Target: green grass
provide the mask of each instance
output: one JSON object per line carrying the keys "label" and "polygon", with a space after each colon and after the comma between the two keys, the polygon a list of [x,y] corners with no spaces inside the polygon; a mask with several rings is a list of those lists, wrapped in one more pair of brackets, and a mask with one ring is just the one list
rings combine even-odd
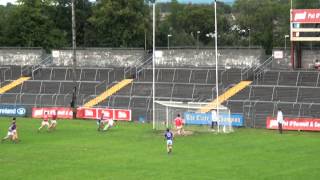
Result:
{"label": "green grass", "polygon": [[[150,124],[121,123],[110,131],[105,133],[97,132],[95,121],[59,121],[58,128],[55,132],[49,133],[45,131],[37,134],[37,129],[40,124],[40,120],[24,119],[17,120],[21,142],[17,144],[6,142],[0,145],[0,180],[21,179],[25,180],[48,179],[78,179],[101,179],[114,180],[123,179],[127,180],[178,179],[202,180],[209,179],[268,179],[272,180],[279,179],[319,179],[320,175],[320,134],[303,132],[286,132],[281,136],[275,131],[251,129],[236,129],[236,133],[220,135],[206,133],[196,134],[186,137],[177,137],[174,142],[173,155],[167,155],[164,140],[161,133],[152,131]],[[11,121],[7,118],[0,118],[0,135],[4,137]]]}

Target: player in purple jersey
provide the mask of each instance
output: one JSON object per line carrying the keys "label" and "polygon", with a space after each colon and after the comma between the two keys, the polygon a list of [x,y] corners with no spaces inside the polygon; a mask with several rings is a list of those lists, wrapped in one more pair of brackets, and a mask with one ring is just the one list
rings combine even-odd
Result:
{"label": "player in purple jersey", "polygon": [[164,135],[167,142],[167,152],[169,155],[172,151],[173,139],[173,134],[169,129],[168,127]]}
{"label": "player in purple jersey", "polygon": [[8,139],[12,140],[14,143],[18,142],[17,126],[16,125],[16,118],[13,118],[12,121],[12,123],[8,129],[8,131],[7,136],[3,138],[1,142],[2,142]]}

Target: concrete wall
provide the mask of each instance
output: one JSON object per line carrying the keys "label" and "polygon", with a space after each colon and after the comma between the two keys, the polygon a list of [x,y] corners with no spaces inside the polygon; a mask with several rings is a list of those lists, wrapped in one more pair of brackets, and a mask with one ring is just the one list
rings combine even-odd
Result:
{"label": "concrete wall", "polygon": [[[175,49],[171,50],[158,50],[156,53],[156,59],[157,65],[166,66],[211,66],[215,65],[215,54],[214,49]],[[259,64],[261,59],[262,61],[264,57],[264,49],[218,49],[218,64],[222,66],[250,67]]]}
{"label": "concrete wall", "polygon": [[[101,49],[95,48],[90,48],[82,50],[77,50],[77,66],[94,67],[103,67],[110,66],[121,67],[125,66],[125,67],[133,65],[135,61],[144,55],[144,50],[140,49],[113,49],[99,48]],[[72,50],[52,50],[53,61],[54,65],[59,66],[72,66]]]}
{"label": "concrete wall", "polygon": [[273,62],[272,64],[272,68],[275,69],[291,69],[292,67],[291,61],[291,57],[290,50],[287,49],[285,53],[284,49],[280,48],[275,48],[273,51],[273,55],[275,51],[281,52],[282,50],[282,58],[277,58],[274,56],[275,57]]}
{"label": "concrete wall", "polygon": [[[143,49],[118,49],[96,48],[86,48],[88,49],[77,50],[77,66],[84,67],[106,67],[110,66],[117,67],[125,67],[132,66],[139,58],[143,57],[145,53]],[[165,66],[169,67],[172,66],[176,67],[183,66],[215,66],[215,56],[214,49],[175,49],[171,50],[156,50],[156,62],[157,66]],[[264,60],[264,49],[219,49],[218,53],[219,57],[219,65],[222,66],[250,67],[259,64],[261,60]],[[0,65],[28,65],[35,64],[40,61],[44,53],[41,49],[0,49]],[[65,49],[63,50],[52,50],[53,64],[57,66],[72,66],[72,49]]]}
{"label": "concrete wall", "polygon": [[43,53],[43,50],[39,48],[40,49],[31,49],[7,48],[0,48],[0,65],[31,65],[36,64],[40,61],[41,61]]}
{"label": "concrete wall", "polygon": [[302,68],[307,69],[314,69],[314,64],[316,59],[318,59],[320,62],[320,50],[318,49],[308,50],[304,50],[303,48],[302,53]]}

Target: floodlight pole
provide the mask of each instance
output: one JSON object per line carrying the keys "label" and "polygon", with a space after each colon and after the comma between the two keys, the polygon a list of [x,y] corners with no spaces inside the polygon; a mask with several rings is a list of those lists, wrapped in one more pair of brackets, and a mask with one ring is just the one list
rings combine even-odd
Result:
{"label": "floodlight pole", "polygon": [[250,33],[251,29],[249,28],[248,29],[249,42],[249,49],[251,49],[251,34]]}
{"label": "floodlight pole", "polygon": [[[219,85],[218,78],[218,51],[217,44],[218,46],[217,40],[218,36],[217,21],[217,0],[215,0],[214,6],[215,12],[215,55],[216,71],[216,106],[218,122],[219,123],[219,118],[220,120],[219,111],[219,90],[218,83]],[[218,133],[219,131],[219,125],[218,123]]]}
{"label": "floodlight pole", "polygon": [[74,85],[72,98],[73,110],[73,118],[77,117],[76,116],[76,95],[77,91],[76,84],[76,65],[77,67],[76,60],[76,27],[75,10],[75,0],[73,0],[71,1],[72,15],[72,51],[73,67],[72,72],[73,70],[73,83]]}
{"label": "floodlight pole", "polygon": [[152,61],[153,77],[153,82],[152,87],[153,91],[152,95],[153,93],[153,108],[152,112],[153,122],[153,129],[155,129],[155,2],[156,4],[155,0],[152,0],[154,1],[150,1],[154,4],[152,5],[153,7],[153,48]]}
{"label": "floodlight pole", "polygon": [[173,35],[169,34],[167,36],[167,41],[168,45],[167,43],[167,48],[169,51],[170,47],[170,37]]}
{"label": "floodlight pole", "polygon": [[72,51],[73,67],[73,81],[75,85],[76,79],[76,30],[75,9],[75,0],[73,0],[71,1],[72,9]]}
{"label": "floodlight pole", "polygon": [[197,50],[199,50],[199,37],[200,31],[197,31]]}
{"label": "floodlight pole", "polygon": [[287,40],[286,39],[290,37],[289,35],[285,35],[284,38],[285,43],[283,44],[285,44],[284,51],[285,58],[286,58],[287,50],[286,52],[287,48],[287,43],[286,42]]}

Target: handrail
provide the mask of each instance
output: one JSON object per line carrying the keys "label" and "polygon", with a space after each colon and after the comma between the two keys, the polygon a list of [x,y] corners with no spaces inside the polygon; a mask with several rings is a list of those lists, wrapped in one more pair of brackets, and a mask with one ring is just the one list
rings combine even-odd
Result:
{"label": "handrail", "polygon": [[51,63],[52,55],[48,55],[37,64],[33,65],[30,67],[29,65],[21,66],[21,75],[34,76],[34,72],[41,68],[41,67],[46,65],[50,63]]}
{"label": "handrail", "polygon": [[139,73],[143,70],[143,67],[150,63],[151,61],[152,63],[152,57],[150,53],[147,53],[137,59],[133,64],[134,65],[133,67],[129,67],[125,68],[124,73],[124,78],[129,75],[133,75],[137,77]]}
{"label": "handrail", "polygon": [[259,65],[255,65],[249,68],[246,68],[242,73],[242,69],[241,72],[241,79],[244,80],[243,77],[243,76],[247,74],[247,78],[246,79],[248,78],[248,75],[250,71],[254,72],[254,68],[255,70],[258,66]]}
{"label": "handrail", "polygon": [[[134,67],[138,62],[139,62],[144,59],[145,55],[141,56],[133,62]],[[129,66],[125,68],[124,72],[126,73],[130,71],[132,67],[130,66]]]}
{"label": "handrail", "polygon": [[97,95],[97,87],[98,87],[105,84],[106,83],[107,85],[107,80],[105,80],[95,86],[95,95]]}
{"label": "handrail", "polygon": [[255,71],[262,68],[263,67],[267,65],[273,61],[273,55],[271,56],[266,60],[259,66],[258,66],[253,70]]}

